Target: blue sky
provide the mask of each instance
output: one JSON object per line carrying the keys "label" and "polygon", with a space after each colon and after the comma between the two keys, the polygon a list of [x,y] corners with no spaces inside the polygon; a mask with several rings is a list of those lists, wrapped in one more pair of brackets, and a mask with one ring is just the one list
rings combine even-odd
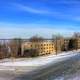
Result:
{"label": "blue sky", "polygon": [[0,0],[0,38],[13,38],[15,37],[28,38],[34,35],[37,35],[42,36],[46,38],[50,38],[52,35],[53,34],[61,34],[65,36],[69,36],[74,32],[79,32],[80,30],[80,1],[78,0]]}

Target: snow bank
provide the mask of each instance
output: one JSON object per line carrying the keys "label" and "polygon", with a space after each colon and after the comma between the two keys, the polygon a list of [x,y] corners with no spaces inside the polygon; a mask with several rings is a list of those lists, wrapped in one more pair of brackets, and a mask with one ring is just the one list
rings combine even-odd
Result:
{"label": "snow bank", "polygon": [[64,60],[72,56],[73,56],[77,55],[79,51],[70,51],[68,52],[64,52],[60,54],[56,55],[52,55],[44,56],[36,58],[32,58],[28,59],[27,57],[25,60],[25,58],[22,60],[19,59],[18,61],[17,59],[6,61],[8,62],[2,62],[1,61],[0,66],[33,66],[31,67],[36,66],[34,67],[38,66],[42,66],[50,63],[56,63],[56,62]]}

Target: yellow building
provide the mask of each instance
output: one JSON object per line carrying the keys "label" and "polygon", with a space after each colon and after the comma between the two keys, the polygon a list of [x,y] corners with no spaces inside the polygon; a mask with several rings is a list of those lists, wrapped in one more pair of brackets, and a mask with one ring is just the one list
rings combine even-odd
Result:
{"label": "yellow building", "polygon": [[76,38],[75,41],[75,43],[74,43],[76,47],[76,49],[80,49],[80,38]]}
{"label": "yellow building", "polygon": [[23,55],[25,50],[30,49],[34,49],[38,50],[39,54],[40,55],[51,54],[51,53],[55,54],[55,50],[56,52],[54,45],[55,44],[51,41],[50,41],[46,40],[48,41],[44,41],[32,42],[23,42],[22,45],[22,55]]}

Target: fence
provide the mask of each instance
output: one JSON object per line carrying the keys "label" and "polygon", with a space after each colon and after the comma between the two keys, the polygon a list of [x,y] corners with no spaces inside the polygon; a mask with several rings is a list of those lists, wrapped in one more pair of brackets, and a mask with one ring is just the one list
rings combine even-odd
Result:
{"label": "fence", "polygon": [[[29,42],[29,39],[0,39],[0,59],[14,57],[24,57],[24,54],[25,56],[26,57],[28,56],[26,55],[25,54],[26,53],[24,50],[22,54],[23,47],[22,46],[23,42]],[[53,43],[54,45],[55,50],[56,54],[57,54],[63,51],[76,50],[80,48],[80,47],[79,43],[80,45],[79,41],[80,41],[79,39],[59,39],[55,38],[57,39],[44,39],[43,42],[45,41],[49,41]],[[36,55],[36,53],[33,49],[32,52],[34,52]],[[28,53],[30,51],[27,50]],[[34,56],[33,53],[32,55]],[[39,46],[38,44],[37,46]],[[41,48],[42,50],[42,47]]]}

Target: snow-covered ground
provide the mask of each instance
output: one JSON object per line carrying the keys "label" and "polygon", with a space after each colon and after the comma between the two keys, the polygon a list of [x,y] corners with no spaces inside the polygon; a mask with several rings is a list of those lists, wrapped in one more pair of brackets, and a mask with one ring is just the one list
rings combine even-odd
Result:
{"label": "snow-covered ground", "polygon": [[[35,58],[27,58],[13,59],[4,59],[0,61],[0,70],[15,70],[15,67],[26,67],[26,69],[30,68],[30,70],[32,70],[36,68],[42,66],[51,64],[52,63],[53,64],[58,62],[61,61],[65,60],[69,58],[78,54],[79,54],[80,50],[76,51],[63,52],[57,55],[51,55],[53,54],[46,56],[42,56]],[[35,67],[35,68],[34,68],[34,67]]]}
{"label": "snow-covered ground", "polygon": [[[54,79],[55,80],[80,80],[80,72],[75,73],[70,75],[60,76]],[[53,80],[53,79],[52,78],[52,80]]]}

